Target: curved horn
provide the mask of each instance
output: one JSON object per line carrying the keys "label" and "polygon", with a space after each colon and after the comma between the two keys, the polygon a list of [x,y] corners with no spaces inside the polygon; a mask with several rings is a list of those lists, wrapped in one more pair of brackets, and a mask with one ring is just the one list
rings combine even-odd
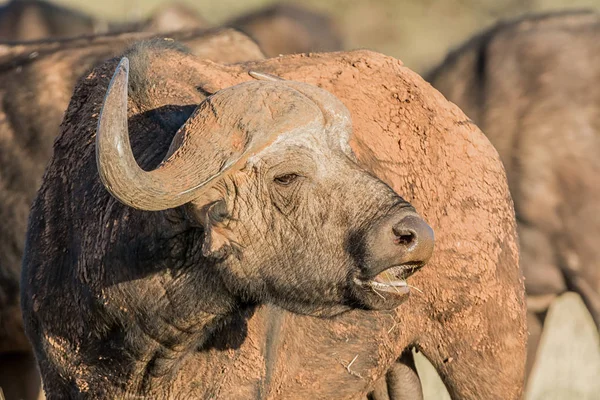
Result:
{"label": "curved horn", "polygon": [[314,86],[305,83],[285,80],[285,79],[269,73],[251,70],[247,73],[252,77],[257,80],[280,82],[284,82],[308,97],[316,103],[321,109],[327,121],[331,124],[338,124],[345,127],[349,127],[350,123],[350,116],[349,112],[343,103],[339,99],[329,92]]}
{"label": "curved horn", "polygon": [[126,205],[139,209],[148,210],[161,210],[178,206],[190,200],[184,193],[187,188],[179,184],[178,180],[165,180],[160,168],[149,173],[140,168],[133,155],[129,139],[127,115],[129,60],[125,56],[119,64],[110,83],[99,118],[96,141],[96,160],[100,178],[106,188],[113,196]]}
{"label": "curved horn", "polygon": [[300,82],[290,81],[286,81],[288,85],[303,94],[315,103],[320,109],[328,126],[334,126],[347,130],[348,134],[350,134],[352,129],[351,122],[351,116],[349,111],[342,101],[331,93],[325,90],[315,86]]}
{"label": "curved horn", "polygon": [[259,80],[274,81],[284,81],[284,79],[280,77],[267,73],[265,73],[257,71],[248,71],[248,74],[255,79]]}
{"label": "curved horn", "polygon": [[341,145],[345,148],[352,132],[351,118],[349,111],[346,107],[336,96],[325,90],[302,82],[290,81],[272,74],[258,71],[251,70],[247,73],[252,77],[257,80],[280,82],[284,82],[289,86],[299,91],[310,99],[321,109],[327,125],[339,127],[343,133],[342,142],[347,142]]}
{"label": "curved horn", "polygon": [[126,205],[142,210],[157,211],[180,206],[196,198],[227,171],[240,169],[249,157],[271,144],[282,133],[305,128],[311,124],[323,125],[323,117],[317,105],[298,91],[277,82],[249,82],[219,91],[202,102],[186,123],[179,129],[172,142],[165,160],[154,171],[145,171],[136,163],[130,144],[127,119],[127,102],[129,61],[125,56],[119,64],[111,81],[105,97],[98,124],[96,142],[96,160],[101,181],[112,195]]}

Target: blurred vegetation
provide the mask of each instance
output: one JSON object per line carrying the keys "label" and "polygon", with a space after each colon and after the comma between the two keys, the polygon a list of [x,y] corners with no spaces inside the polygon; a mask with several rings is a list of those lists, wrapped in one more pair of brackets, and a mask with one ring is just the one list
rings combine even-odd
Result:
{"label": "blurred vegetation", "polygon": [[[369,48],[399,58],[409,67],[420,73],[425,72],[441,61],[448,52],[472,36],[502,20],[516,18],[525,14],[571,9],[600,9],[600,0],[178,0],[196,9],[211,24],[217,25],[248,11],[279,1],[295,3],[328,13],[336,20],[346,41],[346,49]],[[592,320],[577,295],[569,294],[556,303],[549,314],[542,344],[538,356],[537,368],[529,384],[527,399],[597,399],[600,386],[600,354],[597,350],[600,342]],[[143,18],[170,0],[50,0],[114,22],[133,22]],[[416,361],[424,382],[426,398],[439,400],[449,398],[433,367],[421,357]]]}
{"label": "blurred vegetation", "polygon": [[[399,58],[409,67],[419,72],[424,72],[443,59],[448,50],[459,45],[474,34],[502,19],[512,18],[528,13],[562,9],[591,8],[600,9],[600,0],[294,0],[287,0],[332,14],[338,23],[346,39],[346,48],[369,48]],[[132,21],[146,16],[153,10],[169,0],[105,0],[99,1],[77,0],[53,0],[60,3],[115,21]],[[239,14],[278,1],[274,0],[179,0],[197,9],[210,23],[219,24]]]}

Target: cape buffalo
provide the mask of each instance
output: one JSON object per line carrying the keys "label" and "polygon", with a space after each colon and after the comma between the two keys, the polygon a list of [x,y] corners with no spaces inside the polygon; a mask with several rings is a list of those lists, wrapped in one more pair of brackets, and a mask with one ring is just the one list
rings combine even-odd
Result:
{"label": "cape buffalo", "polygon": [[[174,50],[128,52],[129,62],[113,60],[94,70],[75,90],[42,185],[31,211],[22,275],[22,306],[27,334],[33,344],[48,397],[113,398],[144,396],[151,398],[363,398],[386,372],[399,379],[410,363],[399,357],[410,345],[418,348],[432,361],[456,399],[516,399],[520,397],[525,355],[525,312],[512,205],[501,163],[492,147],[464,115],[397,60],[369,51],[293,56],[229,66],[205,61]],[[436,230],[436,251],[428,266],[406,281],[431,255],[434,235],[408,202],[408,199]],[[249,71],[257,78],[271,73],[287,80],[252,80]],[[391,398],[410,387],[389,385]],[[410,285],[422,290],[408,297]]]}
{"label": "cape buffalo", "polygon": [[102,21],[75,10],[43,0],[11,0],[0,7],[0,41],[14,42],[19,41],[28,41],[52,38],[61,38],[102,33],[106,33],[109,29],[108,24]]}
{"label": "cape buffalo", "polygon": [[341,35],[333,20],[328,16],[305,8],[295,4],[289,4],[279,3],[241,16],[224,24],[240,30],[256,40],[267,56],[272,57],[284,54],[331,51],[341,50],[343,46]]}
{"label": "cape buffalo", "polygon": [[[96,64],[121,52],[133,42],[153,36],[148,34],[121,34],[73,40],[0,47],[0,156],[0,217],[3,221],[0,231],[0,386],[8,398],[35,398],[27,391],[36,392],[36,384],[16,379],[14,370],[34,368],[28,344],[23,332],[18,300],[20,268],[29,209],[52,151],[52,143],[58,134],[60,122],[66,109],[77,79]],[[182,32],[171,35],[179,40],[192,52],[201,57],[223,62],[232,62],[264,58],[258,46],[244,35],[230,29],[221,30]],[[158,38],[159,42],[174,43],[171,39]]]}
{"label": "cape buffalo", "polygon": [[597,68],[600,52],[597,36],[600,31],[600,17],[594,12],[567,12],[528,17],[514,22],[501,24],[477,37],[449,55],[445,61],[429,75],[429,81],[477,123],[497,149],[506,169],[510,188],[514,199],[520,239],[521,263],[524,272],[528,301],[530,338],[529,343],[528,372],[533,365],[544,318],[552,300],[565,291],[572,290],[580,294],[596,324],[600,329],[600,247],[596,244],[600,238],[600,161],[596,153],[600,150],[600,100],[594,88],[598,78]]}
{"label": "cape buffalo", "polygon": [[110,32],[119,33],[139,31],[154,32],[168,32],[204,28],[209,28],[209,23],[193,9],[181,3],[169,3],[157,9],[146,19],[131,23],[112,23],[103,20],[52,2],[41,0],[11,0],[7,4],[0,6],[0,42],[17,42],[69,38],[88,35],[103,34]]}
{"label": "cape buffalo", "polygon": [[203,28],[206,29],[211,27],[211,24],[197,12],[198,11],[185,3],[175,2],[170,2],[165,4],[153,12],[150,17],[140,23],[140,30],[152,32],[170,32],[182,30],[187,30]]}

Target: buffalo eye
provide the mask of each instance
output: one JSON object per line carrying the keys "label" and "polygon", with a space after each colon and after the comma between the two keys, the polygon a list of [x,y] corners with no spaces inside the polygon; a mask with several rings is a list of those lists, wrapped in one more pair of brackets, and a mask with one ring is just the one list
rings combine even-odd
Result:
{"label": "buffalo eye", "polygon": [[274,178],[274,182],[278,184],[283,186],[287,186],[293,183],[299,176],[299,175],[292,173],[288,174],[286,174],[278,176]]}

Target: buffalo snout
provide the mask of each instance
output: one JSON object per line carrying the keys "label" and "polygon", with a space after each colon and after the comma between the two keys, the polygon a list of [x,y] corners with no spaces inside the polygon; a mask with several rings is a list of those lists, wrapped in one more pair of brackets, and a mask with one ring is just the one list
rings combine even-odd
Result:
{"label": "buffalo snout", "polygon": [[364,238],[364,255],[361,261],[360,275],[353,280],[361,288],[358,292],[362,303],[369,308],[389,308],[394,307],[404,301],[409,293],[409,286],[405,280],[426,264],[433,254],[434,244],[434,233],[432,228],[417,214],[413,208],[406,204],[396,208],[368,228]]}
{"label": "buffalo snout", "polygon": [[422,219],[415,215],[407,215],[396,222],[396,218],[391,220],[391,230],[394,236],[393,241],[389,245],[395,249],[391,250],[399,253],[399,259],[402,259],[402,264],[413,264],[422,266],[428,261],[432,254],[434,245],[434,234],[432,228]]}
{"label": "buffalo snout", "polygon": [[366,250],[368,257],[363,272],[366,277],[372,278],[391,268],[401,267],[403,272],[401,278],[405,279],[424,265],[430,258],[433,252],[434,244],[434,234],[432,228],[410,207],[403,207],[392,212],[373,226],[367,234]]}

